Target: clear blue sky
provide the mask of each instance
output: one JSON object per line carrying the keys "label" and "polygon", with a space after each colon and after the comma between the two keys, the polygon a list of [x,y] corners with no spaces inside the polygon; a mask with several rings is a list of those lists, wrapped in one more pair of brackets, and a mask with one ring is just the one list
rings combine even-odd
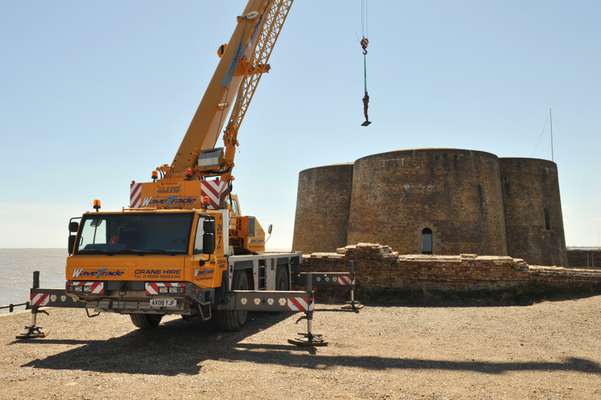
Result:
{"label": "clear blue sky", "polygon": [[[349,161],[368,154],[400,148],[453,147],[486,150],[502,156],[549,157],[548,126],[543,130],[548,107],[552,105],[567,243],[573,245],[601,245],[601,5],[599,1],[371,1],[369,75],[372,126],[362,129],[362,69],[359,41],[361,29],[359,0],[296,1],[271,60],[272,72],[263,79],[240,134],[235,187],[241,198],[243,211],[275,226],[272,247],[287,248],[291,242],[298,172],[310,166]],[[102,198],[106,209],[120,208],[128,202],[130,179],[145,180],[156,165],[170,162],[216,65],[216,47],[227,40],[246,1],[24,1],[0,2],[0,156],[3,174],[0,202],[0,247],[65,247],[67,218],[88,209],[92,198]]]}

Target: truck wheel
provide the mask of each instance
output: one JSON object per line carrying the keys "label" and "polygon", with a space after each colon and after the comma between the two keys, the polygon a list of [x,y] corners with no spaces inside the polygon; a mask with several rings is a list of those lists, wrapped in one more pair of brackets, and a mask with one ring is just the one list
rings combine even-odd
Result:
{"label": "truck wheel", "polygon": [[137,327],[141,329],[150,329],[155,328],[159,325],[163,315],[155,314],[130,314],[131,322]]}
{"label": "truck wheel", "polygon": [[[219,328],[226,331],[238,331],[243,327],[247,320],[248,316],[248,310],[220,310],[215,313],[215,319]],[[249,274],[244,271],[237,271],[234,275],[233,289],[238,290],[249,290],[250,285],[249,282]]]}
{"label": "truck wheel", "polygon": [[[289,272],[287,266],[278,266],[276,271],[275,290],[287,291],[290,290]],[[269,313],[276,314],[280,314],[284,312],[280,311],[273,311]]]}
{"label": "truck wheel", "polygon": [[279,266],[276,271],[276,290],[282,290],[286,291],[290,290],[290,286],[288,269],[287,266]]}

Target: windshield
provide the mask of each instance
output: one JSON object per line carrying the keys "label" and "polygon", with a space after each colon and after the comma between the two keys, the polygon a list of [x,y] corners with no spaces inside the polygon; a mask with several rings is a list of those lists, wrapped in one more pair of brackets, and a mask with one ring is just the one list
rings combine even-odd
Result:
{"label": "windshield", "polygon": [[173,214],[101,214],[97,216],[89,215],[84,217],[82,221],[82,228],[77,249],[78,254],[187,254],[188,241],[193,215],[189,213]]}

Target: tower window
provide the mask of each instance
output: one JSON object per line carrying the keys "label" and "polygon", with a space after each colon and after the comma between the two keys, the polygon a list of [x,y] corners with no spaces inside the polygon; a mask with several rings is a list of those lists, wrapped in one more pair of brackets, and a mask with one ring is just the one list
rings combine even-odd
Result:
{"label": "tower window", "polygon": [[547,208],[544,209],[545,228],[546,230],[550,230],[551,229],[550,216],[549,212]]}
{"label": "tower window", "polygon": [[424,254],[433,254],[433,237],[432,230],[429,228],[425,228],[422,230],[421,237],[421,253]]}

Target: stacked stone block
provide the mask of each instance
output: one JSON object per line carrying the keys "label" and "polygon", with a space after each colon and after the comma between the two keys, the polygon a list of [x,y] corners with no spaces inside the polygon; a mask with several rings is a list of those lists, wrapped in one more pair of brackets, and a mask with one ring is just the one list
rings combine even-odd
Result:
{"label": "stacked stone block", "polygon": [[567,289],[579,287],[601,287],[601,270],[530,266],[524,260],[505,256],[480,256],[473,254],[465,254],[454,256],[420,255],[400,255],[388,246],[368,243],[355,244],[338,249],[336,253],[322,253],[308,254],[303,257],[302,270],[306,272],[331,271],[348,271],[349,261],[353,261],[359,288],[372,289],[390,289],[455,291],[466,292],[481,290],[499,290],[524,287],[534,284],[557,289]]}

